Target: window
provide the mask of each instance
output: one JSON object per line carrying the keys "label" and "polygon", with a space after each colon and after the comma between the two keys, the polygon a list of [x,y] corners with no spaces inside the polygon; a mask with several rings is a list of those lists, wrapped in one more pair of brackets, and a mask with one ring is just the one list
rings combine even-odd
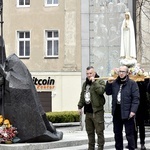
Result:
{"label": "window", "polygon": [[59,41],[59,35],[58,31],[54,30],[52,31],[46,31],[46,57],[58,57],[58,53]]}
{"label": "window", "polygon": [[29,7],[30,5],[30,0],[17,0],[17,6],[20,7]]}
{"label": "window", "polygon": [[18,31],[17,33],[18,41],[18,56],[21,57],[29,57],[30,55],[30,32],[25,31],[27,32],[21,31],[22,32]]}
{"label": "window", "polygon": [[58,0],[45,0],[45,5],[48,6],[58,6]]}

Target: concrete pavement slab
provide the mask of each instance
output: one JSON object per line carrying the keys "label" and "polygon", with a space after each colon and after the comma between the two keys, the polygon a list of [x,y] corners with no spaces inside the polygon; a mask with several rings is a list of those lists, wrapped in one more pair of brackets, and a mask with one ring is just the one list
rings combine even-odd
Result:
{"label": "concrete pavement slab", "polygon": [[[81,125],[80,127],[79,123],[70,123],[70,125],[68,124],[63,124],[62,126],[57,124],[56,127],[58,131],[62,131],[64,134],[63,139],[59,141],[52,142],[38,143],[27,143],[9,144],[0,144],[0,150],[2,149],[3,150],[43,150],[56,149],[60,150],[60,149],[64,150],[64,148],[69,150],[70,147],[72,147],[76,148],[76,150],[83,150],[87,148],[88,141],[87,134],[85,130],[81,130]],[[113,129],[113,125],[111,121],[111,117],[109,118],[108,119],[109,115],[106,119],[108,121],[105,121],[105,131],[104,129],[105,142],[106,148],[113,150],[113,149],[110,148],[114,148],[114,138]],[[147,148],[150,148],[150,127],[146,127],[146,144]],[[123,131],[125,141],[126,143],[125,134]],[[72,148],[70,149],[74,150]]]}

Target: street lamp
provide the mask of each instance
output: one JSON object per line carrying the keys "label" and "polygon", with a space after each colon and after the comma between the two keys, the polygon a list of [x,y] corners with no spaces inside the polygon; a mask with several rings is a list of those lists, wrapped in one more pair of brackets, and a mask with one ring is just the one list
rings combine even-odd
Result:
{"label": "street lamp", "polygon": [[[0,0],[0,15],[1,21],[0,19],[1,28],[0,43],[0,64],[1,66],[0,67],[3,68],[4,66],[3,67],[4,64],[5,58],[6,60],[5,49],[3,37],[3,0]],[[2,103],[1,101],[2,108],[1,113],[3,116],[4,118],[4,86],[2,83],[1,87],[1,91],[0,92],[1,92],[2,100],[1,99]],[[1,74],[0,77],[3,77]]]}
{"label": "street lamp", "polygon": [[3,0],[0,0],[0,9],[1,21],[0,20],[1,28],[1,36],[3,40]]}

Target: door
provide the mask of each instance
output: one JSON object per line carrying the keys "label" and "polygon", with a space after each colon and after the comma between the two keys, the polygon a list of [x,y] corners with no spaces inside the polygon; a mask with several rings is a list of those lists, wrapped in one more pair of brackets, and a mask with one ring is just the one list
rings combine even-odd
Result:
{"label": "door", "polygon": [[52,110],[52,103],[51,96],[51,92],[38,92],[39,98],[43,107],[43,108],[45,111],[46,112],[51,112]]}

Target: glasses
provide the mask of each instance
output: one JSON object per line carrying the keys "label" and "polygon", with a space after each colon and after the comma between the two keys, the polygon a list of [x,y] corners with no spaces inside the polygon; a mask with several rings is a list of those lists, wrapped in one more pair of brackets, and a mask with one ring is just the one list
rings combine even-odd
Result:
{"label": "glasses", "polygon": [[124,71],[119,71],[119,73],[123,73],[124,74],[128,72]]}

